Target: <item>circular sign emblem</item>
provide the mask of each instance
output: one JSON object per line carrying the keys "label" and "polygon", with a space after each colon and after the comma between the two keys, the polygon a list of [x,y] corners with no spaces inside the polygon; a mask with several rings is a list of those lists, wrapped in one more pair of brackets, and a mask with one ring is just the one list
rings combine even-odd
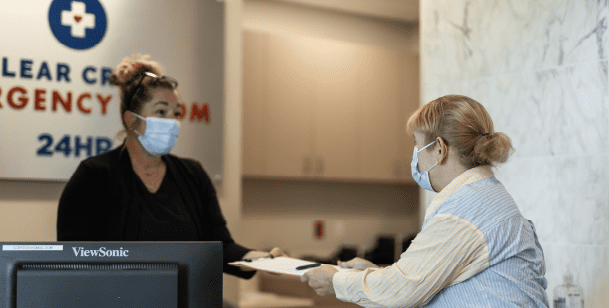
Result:
{"label": "circular sign emblem", "polygon": [[105,34],[107,26],[107,20],[105,12],[101,4],[98,0],[54,0],[51,4],[49,11],[49,25],[54,35],[59,42],[71,48],[81,50],[90,48],[98,44],[103,38]]}

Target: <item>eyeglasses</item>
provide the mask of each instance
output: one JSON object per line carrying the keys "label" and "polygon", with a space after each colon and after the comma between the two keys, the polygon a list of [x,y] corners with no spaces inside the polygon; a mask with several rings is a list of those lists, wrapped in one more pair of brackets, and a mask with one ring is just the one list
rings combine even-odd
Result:
{"label": "eyeglasses", "polygon": [[134,95],[137,91],[138,89],[141,85],[145,77],[148,76],[154,79],[155,83],[157,81],[163,80],[169,83],[174,89],[177,88],[178,84],[177,80],[171,77],[167,76],[160,76],[150,72],[144,72],[144,74],[138,83],[133,89],[130,94],[128,99],[126,101],[128,106],[127,110],[130,110],[131,102],[132,99]]}

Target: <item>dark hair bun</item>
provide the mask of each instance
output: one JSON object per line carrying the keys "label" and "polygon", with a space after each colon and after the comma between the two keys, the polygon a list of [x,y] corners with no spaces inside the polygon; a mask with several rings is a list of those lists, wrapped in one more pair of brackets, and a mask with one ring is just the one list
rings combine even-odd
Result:
{"label": "dark hair bun", "polygon": [[148,71],[160,75],[162,74],[162,70],[160,66],[157,62],[149,60],[150,56],[137,54],[130,57],[125,57],[120,64],[119,63],[110,76],[109,81],[112,85],[120,86],[123,91],[130,87],[138,77],[144,72]]}

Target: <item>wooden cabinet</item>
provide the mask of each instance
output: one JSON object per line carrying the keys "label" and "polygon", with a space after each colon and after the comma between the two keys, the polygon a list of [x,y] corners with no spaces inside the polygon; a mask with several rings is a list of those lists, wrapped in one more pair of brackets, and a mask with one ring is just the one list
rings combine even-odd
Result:
{"label": "wooden cabinet", "polygon": [[314,87],[313,92],[315,96],[314,119],[315,153],[322,172],[315,175],[333,178],[356,178],[361,177],[361,142],[360,138],[362,126],[359,122],[360,110],[361,82],[359,82],[361,50],[353,47],[349,44],[315,39],[306,39],[312,56],[316,77],[310,80]]}
{"label": "wooden cabinet", "polygon": [[362,115],[360,122],[363,129],[361,133],[362,147],[362,172],[367,178],[378,179],[396,179],[413,181],[411,176],[410,165],[414,143],[413,137],[407,135],[405,128],[408,118],[418,107],[419,98],[418,69],[418,56],[399,51],[365,46],[366,55],[369,60],[364,63],[364,72],[361,76],[360,83],[367,85],[367,89],[361,93],[360,110]]}
{"label": "wooden cabinet", "polygon": [[254,32],[243,36],[244,53],[243,70],[243,90],[242,94],[243,100],[243,174],[266,174],[268,143],[266,139],[267,124],[265,121],[267,104],[265,104],[266,74],[265,75],[266,63],[266,52],[264,39],[263,35]]}
{"label": "wooden cabinet", "polygon": [[[273,176],[368,180],[411,181],[409,165],[414,144],[405,132],[406,117],[418,107],[418,56],[399,51],[370,46],[296,36],[278,35],[247,31],[244,34],[244,63],[243,97],[244,101],[243,168],[245,176]],[[408,74],[417,76],[409,79]]]}
{"label": "wooden cabinet", "polygon": [[247,175],[286,176],[294,177],[313,174],[314,155],[312,148],[314,140],[313,130],[313,105],[312,84],[304,78],[311,78],[310,67],[301,65],[298,55],[307,48],[303,42],[280,36],[271,36],[255,33],[244,35],[244,51],[243,134],[243,172]]}

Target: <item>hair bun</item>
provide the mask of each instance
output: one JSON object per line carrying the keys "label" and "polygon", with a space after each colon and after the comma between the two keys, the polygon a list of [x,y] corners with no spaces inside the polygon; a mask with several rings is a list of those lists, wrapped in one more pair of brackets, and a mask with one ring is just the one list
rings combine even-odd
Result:
{"label": "hair bun", "polygon": [[123,89],[132,84],[135,78],[143,71],[149,71],[158,75],[162,75],[162,70],[160,66],[157,62],[149,60],[150,56],[138,54],[130,57],[125,57],[117,66],[111,74],[109,81],[114,85],[121,86]]}
{"label": "hair bun", "polygon": [[478,138],[475,144],[473,151],[474,159],[478,164],[483,165],[497,163],[505,163],[513,151],[509,137],[503,133],[488,132],[490,133],[483,134],[482,136],[487,138]]}
{"label": "hair bun", "polygon": [[140,63],[136,63],[134,64],[123,64],[118,71],[118,78],[120,82],[125,83],[127,79],[127,76],[136,70],[136,68],[140,67],[141,65]]}

